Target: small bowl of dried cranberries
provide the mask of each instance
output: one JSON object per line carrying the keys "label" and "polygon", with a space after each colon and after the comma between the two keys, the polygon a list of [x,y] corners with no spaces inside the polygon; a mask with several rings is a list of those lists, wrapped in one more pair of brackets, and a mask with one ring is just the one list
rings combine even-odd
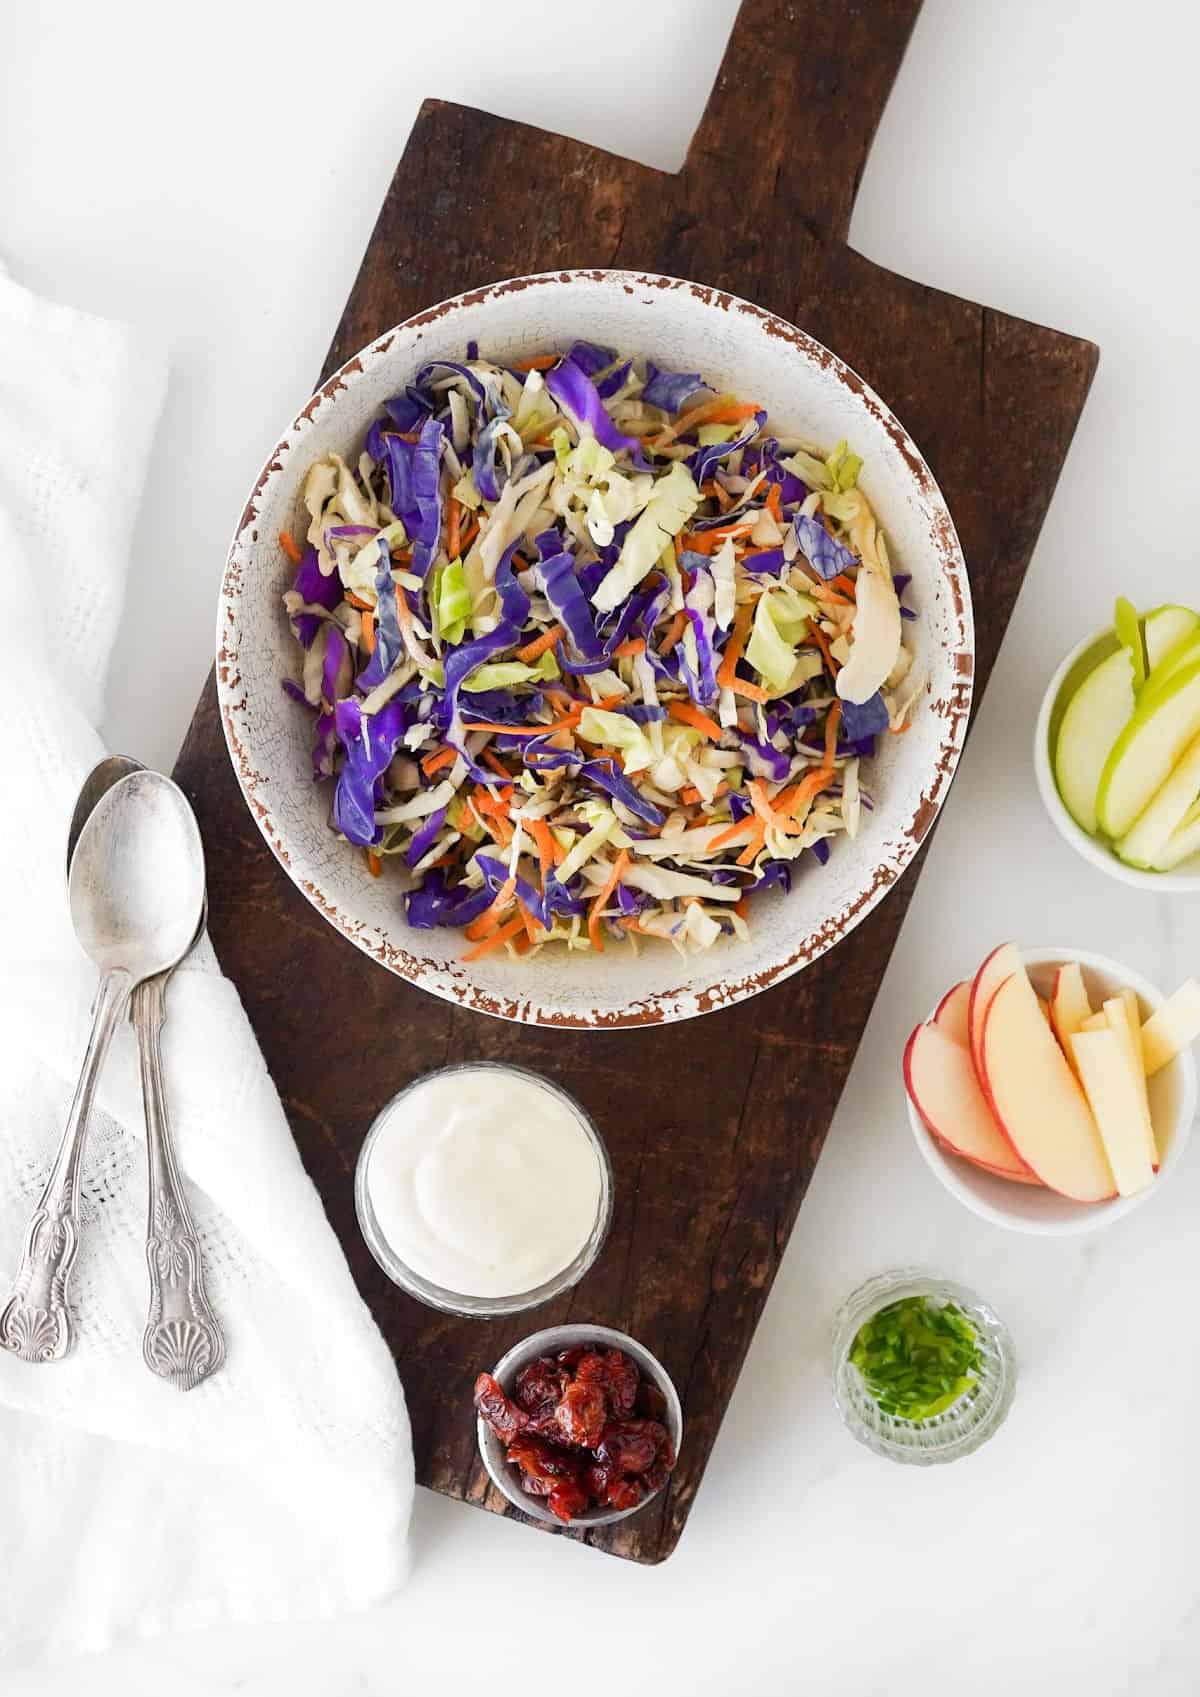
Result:
{"label": "small bowl of dried cranberries", "polygon": [[682,1411],[674,1383],[654,1356],[629,1335],[605,1327],[571,1324],[540,1331],[513,1347],[490,1372],[478,1375],[474,1393],[480,1453],[493,1484],[524,1514],[550,1525],[605,1525],[637,1512],[662,1490],[675,1464],[682,1438]]}

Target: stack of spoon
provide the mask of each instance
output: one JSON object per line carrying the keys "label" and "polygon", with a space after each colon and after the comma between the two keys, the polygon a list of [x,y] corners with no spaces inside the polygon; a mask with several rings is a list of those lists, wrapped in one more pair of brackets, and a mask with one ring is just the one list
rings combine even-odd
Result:
{"label": "stack of spoon", "polygon": [[72,1348],[73,1328],[67,1294],[80,1234],[80,1181],[89,1117],[101,1070],[114,1034],[128,1009],[138,1041],[150,1170],[146,1255],[151,1295],[142,1352],[149,1370],[186,1391],[217,1370],[224,1359],[224,1339],[205,1295],[200,1245],[175,1165],[163,1081],[160,1040],[169,976],[202,935],[206,915],[205,868],[199,829],[187,798],[171,780],[119,755],[102,761],[85,779],[74,811],[66,854],[70,912],[78,941],[101,973],[91,1032],[79,1081],[51,1172],[30,1221],[12,1294],[0,1314],[0,1345],[30,1362],[58,1361]]}

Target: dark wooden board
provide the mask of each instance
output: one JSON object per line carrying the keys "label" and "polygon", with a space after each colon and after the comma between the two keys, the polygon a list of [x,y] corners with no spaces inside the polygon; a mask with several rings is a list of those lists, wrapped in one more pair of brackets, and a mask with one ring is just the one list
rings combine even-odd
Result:
{"label": "dark wooden board", "polygon": [[[573,1317],[611,1324],[632,1332],[665,1361],[683,1398],[687,1437],[670,1490],[635,1518],[588,1535],[595,1546],[645,1563],[662,1560],[676,1544],[825,1137],[920,868],[920,863],[849,938],[803,973],[744,1004],[671,1028],[585,1034],[516,1027],[456,1009],[387,974],[326,925],[275,863],[242,801],[227,757],[210,678],[176,768],[199,816],[208,856],[211,933],[223,966],[240,990],[301,1149],[362,1292],[396,1357],[411,1410],[419,1482],[505,1514],[476,1457],[469,1393],[475,1373],[528,1331]],[[918,11],[919,0],[829,6],[825,0],[753,0],[744,7],[683,172],[674,177],[481,112],[431,101],[421,108],[321,376],[394,323],[453,293],[512,274],[577,266],[652,269],[728,288],[793,321],[835,350],[888,401],[927,456],[959,525],[977,616],[977,685],[986,683],[1095,368],[1095,347],[892,275],[846,247],[844,237],[868,149]],[[603,1257],[577,1291],[531,1316],[489,1325],[438,1315],[396,1291],[374,1265],[355,1228],[352,1169],[367,1124],[392,1092],[427,1067],[474,1057],[515,1060],[554,1077],[579,1097],[605,1132],[616,1176],[616,1217]],[[339,1009],[355,1014],[336,1069],[312,1037]],[[823,1015],[837,994],[836,1033]]]}

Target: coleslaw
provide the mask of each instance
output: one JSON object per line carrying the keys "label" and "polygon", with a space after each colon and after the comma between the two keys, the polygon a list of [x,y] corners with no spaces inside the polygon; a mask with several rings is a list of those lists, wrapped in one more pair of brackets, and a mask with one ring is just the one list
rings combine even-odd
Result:
{"label": "coleslaw", "polygon": [[702,379],[580,340],[568,350],[507,366],[468,356],[425,366],[370,427],[355,464],[334,453],[310,466],[303,489],[305,538],[279,537],[297,570],[283,601],[299,648],[298,675],[283,687],[313,715],[313,776],[332,785],[331,827],[363,852],[373,875],[396,872],[411,926],[461,928],[472,959],[500,948],[524,957],[551,943],[579,951],[661,937],[686,953],[747,932],[750,896],[789,881],[802,855],[824,863],[838,834],[855,836],[872,799],[861,769],[882,736],[903,731],[924,684],[903,641],[905,576],[895,576],[851,451],[772,434],[765,408],[712,390]]}

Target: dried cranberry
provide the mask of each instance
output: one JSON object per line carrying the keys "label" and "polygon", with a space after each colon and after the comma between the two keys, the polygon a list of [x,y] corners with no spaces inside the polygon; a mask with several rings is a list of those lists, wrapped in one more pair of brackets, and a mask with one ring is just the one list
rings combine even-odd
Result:
{"label": "dried cranberry", "polygon": [[496,1437],[506,1445],[529,1424],[527,1414],[512,1402],[492,1374],[482,1373],[477,1378],[474,1389],[474,1406]]}
{"label": "dried cranberry", "polygon": [[638,1484],[631,1480],[617,1479],[609,1487],[605,1500],[606,1506],[623,1511],[636,1507],[642,1499],[642,1493]]}
{"label": "dried cranberry", "polygon": [[643,1378],[639,1386],[635,1404],[638,1415],[656,1420],[663,1421],[667,1411],[667,1398],[658,1385],[648,1378]]}
{"label": "dried cranberry", "polygon": [[568,1384],[556,1408],[556,1419],[566,1442],[585,1448],[594,1449],[599,1442],[607,1420],[605,1393],[600,1386],[577,1379]]}
{"label": "dried cranberry", "polygon": [[551,1512],[563,1522],[568,1522],[586,1510],[589,1505],[588,1495],[578,1483],[571,1481],[563,1481],[556,1485],[549,1495],[547,1505]]}
{"label": "dried cranberry", "polygon": [[525,1434],[516,1438],[505,1453],[507,1461],[530,1478],[548,1481],[551,1485],[561,1479],[577,1480],[582,1470],[582,1464],[579,1458],[540,1437]]}
{"label": "dried cranberry", "polygon": [[567,1381],[567,1375],[551,1357],[540,1357],[523,1367],[516,1379],[516,1400],[521,1407],[532,1415],[539,1415],[553,1409],[563,1394]]}
{"label": "dried cranberry", "polygon": [[615,1476],[614,1471],[609,1465],[597,1462],[588,1467],[584,1475],[584,1484],[591,1498],[598,1504],[606,1504],[609,1489]]}
{"label": "dried cranberry", "polygon": [[569,1373],[573,1372],[581,1359],[590,1352],[587,1345],[579,1345],[560,1352],[557,1357],[558,1364]]}
{"label": "dried cranberry", "polygon": [[633,1411],[640,1380],[640,1373],[635,1363],[620,1350],[591,1351],[581,1358],[576,1369],[576,1375],[579,1380],[600,1385],[605,1391],[611,1411],[618,1415],[628,1415]]}
{"label": "dried cranberry", "polygon": [[644,1475],[669,1445],[667,1430],[659,1423],[651,1420],[610,1421],[605,1427],[596,1452],[599,1460],[623,1475]]}
{"label": "dried cranberry", "polygon": [[665,1456],[658,1459],[642,1478],[642,1483],[648,1496],[654,1494],[664,1486],[669,1476],[673,1463],[668,1461]]}

